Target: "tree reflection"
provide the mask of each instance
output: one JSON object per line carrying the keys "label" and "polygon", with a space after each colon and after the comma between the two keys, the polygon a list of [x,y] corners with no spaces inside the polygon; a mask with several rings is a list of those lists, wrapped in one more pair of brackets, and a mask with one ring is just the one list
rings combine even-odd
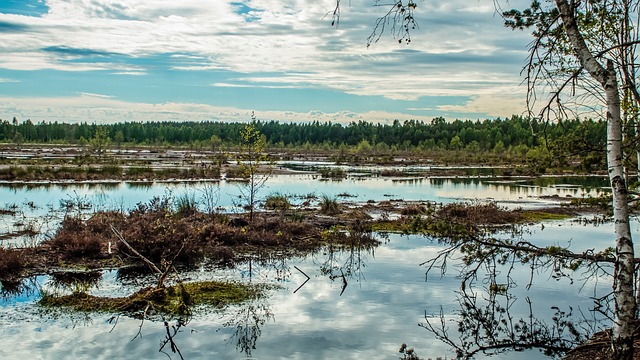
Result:
{"label": "tree reflection", "polygon": [[50,274],[50,286],[55,289],[65,290],[75,292],[85,292],[92,288],[97,287],[102,275],[101,271],[71,272],[55,272]]}
{"label": "tree reflection", "polygon": [[255,302],[241,306],[229,320],[223,325],[226,327],[233,327],[233,332],[231,336],[228,340],[228,343],[235,343],[237,351],[241,352],[248,357],[252,356],[252,351],[256,349],[257,342],[262,333],[262,328],[269,320],[274,321],[274,316],[270,307],[265,303],[259,303]]}
{"label": "tree reflection", "polygon": [[25,297],[27,298],[35,296],[39,291],[40,285],[36,277],[30,277],[25,279],[15,280],[0,280],[0,301],[8,301],[15,298],[21,297]]}
{"label": "tree reflection", "polygon": [[466,289],[457,292],[457,300],[461,308],[456,316],[451,316],[451,321],[457,321],[457,334],[453,334],[447,323],[448,318],[441,309],[439,316],[430,316],[425,313],[425,321],[419,325],[433,333],[437,338],[450,346],[456,353],[457,359],[469,359],[480,353],[492,355],[509,351],[520,351],[537,348],[547,356],[559,356],[585,341],[593,331],[593,326],[602,320],[595,317],[591,319],[576,318],[573,313],[574,309],[563,310],[555,306],[551,306],[553,314],[547,322],[534,314],[532,302],[527,296],[525,300],[528,306],[528,316],[519,318],[512,316],[511,311],[514,306],[516,299],[508,293],[491,292],[483,294]]}
{"label": "tree reflection", "polygon": [[[594,284],[595,307],[586,316],[581,310],[570,307],[563,309],[552,303],[545,303],[544,308],[536,314],[530,297],[525,298],[527,310],[523,310],[523,301],[519,301],[510,291],[518,286],[515,277],[517,267],[524,266],[529,268],[530,275],[526,285],[527,291],[532,288],[535,276],[546,274],[557,281],[565,279],[573,284],[577,271],[583,283],[581,289],[594,279],[611,274],[611,258],[608,252],[596,253],[590,250],[580,253],[574,253],[565,248],[554,246],[542,248],[522,240],[520,231],[510,232],[507,239],[472,235],[463,240],[449,240],[449,246],[432,259],[424,263],[427,267],[427,277],[433,269],[439,269],[442,276],[455,263],[462,286],[456,293],[459,308],[454,315],[446,315],[442,309],[437,316],[425,314],[425,321],[419,325],[428,330],[454,350],[458,359],[469,359],[480,353],[489,355],[510,351],[538,349],[547,356],[559,356],[587,340],[595,332],[603,328],[610,319],[610,294],[597,298]],[[514,317],[512,313],[528,313],[528,317]],[[457,328],[453,332],[448,322],[457,322]]]}
{"label": "tree reflection", "polygon": [[372,240],[372,233],[370,228],[365,224],[355,224],[348,233],[335,233],[331,236],[337,235],[346,237],[348,241],[341,241],[338,246],[331,241],[322,251],[318,252],[318,260],[316,261],[320,267],[320,274],[326,276],[332,281],[339,279],[342,281],[342,290],[339,295],[343,295],[350,279],[359,282],[365,279],[363,269],[367,266],[366,261],[369,256],[373,256],[378,242]]}

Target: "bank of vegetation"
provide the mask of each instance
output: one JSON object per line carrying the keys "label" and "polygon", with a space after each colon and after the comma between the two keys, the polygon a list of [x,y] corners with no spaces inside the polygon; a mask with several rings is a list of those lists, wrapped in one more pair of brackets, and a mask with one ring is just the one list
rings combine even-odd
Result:
{"label": "bank of vegetation", "polygon": [[[606,122],[590,120],[569,120],[557,123],[547,123],[519,116],[501,119],[446,121],[442,118],[435,118],[429,122],[411,120],[402,122],[397,120],[388,124],[373,123],[361,121],[344,125],[330,122],[284,123],[272,121],[254,121],[255,128],[264,138],[269,152],[321,154],[335,161],[345,163],[353,162],[390,163],[400,157],[407,162],[416,161],[456,164],[500,164],[519,163],[528,165],[528,172],[543,173],[547,170],[569,168],[586,172],[605,170],[605,144]],[[111,124],[68,123],[20,121],[15,119],[0,121],[0,142],[18,147],[29,144],[68,144],[89,149],[100,157],[108,148],[115,149],[145,146],[155,148],[185,148],[222,154],[235,149],[242,143],[241,131],[246,124],[208,121],[196,122],[127,122]],[[634,138],[629,128],[629,139]]]}

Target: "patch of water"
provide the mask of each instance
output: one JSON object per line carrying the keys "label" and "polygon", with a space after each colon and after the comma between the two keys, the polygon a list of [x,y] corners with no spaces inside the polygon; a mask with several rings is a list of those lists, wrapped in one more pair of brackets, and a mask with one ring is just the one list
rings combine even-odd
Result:
{"label": "patch of water", "polygon": [[[223,311],[202,309],[175,337],[176,344],[185,359],[213,358],[220,359],[254,358],[259,359],[327,359],[399,359],[398,348],[403,342],[413,346],[422,358],[453,357],[452,349],[418,324],[430,321],[439,324],[441,311],[452,338],[456,338],[461,308],[457,301],[461,283],[456,271],[459,261],[452,260],[445,275],[433,271],[426,280],[424,267],[419,263],[434,258],[444,246],[426,237],[389,234],[376,249],[333,252],[325,250],[304,257],[282,258],[239,264],[233,269],[198,268],[181,275],[190,280],[228,279],[237,281],[275,284],[280,287],[271,291],[266,299],[229,308]],[[98,359],[129,358],[163,359],[167,356],[157,351],[167,332],[161,321],[144,321],[123,317],[114,319],[112,314],[43,314],[35,303],[40,293],[34,292],[0,300],[0,336],[6,346],[0,348],[0,357]],[[528,319],[530,307],[538,319],[551,323],[557,306],[564,311],[573,310],[573,318],[581,332],[592,323],[593,298],[609,293],[611,279],[605,276],[585,280],[577,273],[574,279],[552,277],[551,271],[535,270],[531,288],[526,287],[532,273],[528,265],[516,265],[508,275],[518,284],[509,291],[512,295],[510,311],[514,319]],[[538,244],[570,245],[575,251],[592,248],[600,249],[611,245],[612,226],[585,226],[565,220],[534,227],[523,233],[523,239]],[[120,278],[114,270],[103,273],[99,286],[91,291],[96,294],[116,296],[126,295],[152,278]],[[488,274],[480,272],[476,292],[481,305],[490,297],[485,289]],[[517,352],[518,359],[539,359],[544,356],[537,350]],[[501,268],[495,280],[499,283],[506,282],[507,268]],[[40,276],[35,283],[46,289],[52,279]],[[492,359],[513,359],[514,352],[493,356]],[[297,289],[306,279],[303,272],[311,278],[302,288]],[[638,223],[633,223],[634,235],[638,233]],[[173,359],[180,358],[166,349]],[[343,275],[348,284],[344,288]]]}

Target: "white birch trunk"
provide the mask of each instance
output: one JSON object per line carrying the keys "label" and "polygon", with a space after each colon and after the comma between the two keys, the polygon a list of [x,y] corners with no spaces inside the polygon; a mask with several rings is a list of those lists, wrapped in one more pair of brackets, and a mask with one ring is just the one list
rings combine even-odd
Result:
{"label": "white birch trunk", "polygon": [[606,68],[599,63],[587,46],[575,20],[575,12],[566,0],[554,0],[562,19],[566,33],[581,64],[591,77],[600,83],[604,90],[607,108],[607,156],[608,170],[612,189],[613,211],[616,239],[616,255],[613,290],[614,294],[614,322],[612,336],[613,359],[633,360],[633,336],[635,321],[637,317],[637,306],[634,291],[634,252],[629,223],[629,216],[627,198],[627,189],[622,162],[622,138],[620,98],[617,79],[612,60],[608,60]]}

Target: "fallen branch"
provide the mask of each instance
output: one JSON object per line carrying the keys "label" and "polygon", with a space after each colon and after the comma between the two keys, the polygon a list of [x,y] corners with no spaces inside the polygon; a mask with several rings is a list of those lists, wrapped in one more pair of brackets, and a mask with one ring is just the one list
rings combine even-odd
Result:
{"label": "fallen branch", "polygon": [[123,237],[120,232],[117,231],[113,225],[111,225],[111,229],[118,239],[120,241],[131,251],[138,257],[142,260],[153,270],[162,275],[163,273],[156,265],[141,254],[126,241]]}

